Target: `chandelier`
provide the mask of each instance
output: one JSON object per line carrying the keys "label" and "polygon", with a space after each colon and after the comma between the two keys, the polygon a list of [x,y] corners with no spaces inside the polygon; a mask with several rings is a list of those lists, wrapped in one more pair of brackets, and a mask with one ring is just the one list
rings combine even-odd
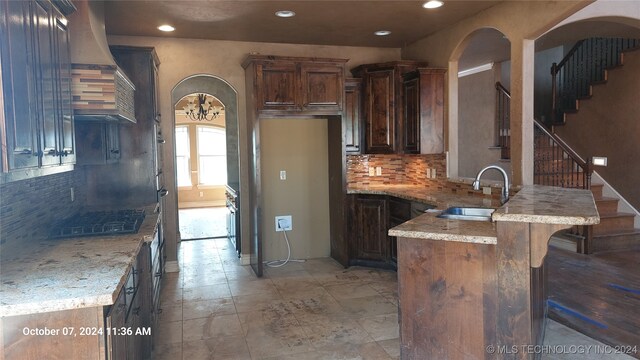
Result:
{"label": "chandelier", "polygon": [[212,106],[213,97],[210,97],[205,94],[198,94],[195,96],[187,98],[187,104],[183,108],[186,116],[190,119],[194,121],[211,121],[218,117],[223,108],[219,106]]}

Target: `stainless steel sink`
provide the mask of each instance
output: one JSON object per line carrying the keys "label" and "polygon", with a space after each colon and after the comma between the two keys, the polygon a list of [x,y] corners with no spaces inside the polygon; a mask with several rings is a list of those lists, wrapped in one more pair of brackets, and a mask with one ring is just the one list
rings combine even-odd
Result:
{"label": "stainless steel sink", "polygon": [[451,207],[439,213],[441,214],[436,216],[440,218],[459,220],[484,221],[491,221],[491,214],[496,210],[492,208],[459,207]]}

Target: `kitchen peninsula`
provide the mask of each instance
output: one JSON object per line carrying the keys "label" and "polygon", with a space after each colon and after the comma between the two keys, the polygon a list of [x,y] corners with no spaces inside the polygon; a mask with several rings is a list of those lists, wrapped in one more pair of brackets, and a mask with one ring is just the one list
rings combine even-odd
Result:
{"label": "kitchen peninsula", "polygon": [[[390,230],[388,235],[398,237],[398,264],[401,354],[401,359],[447,359],[460,358],[489,359],[497,358],[528,359],[534,355],[523,352],[521,346],[541,344],[543,340],[546,309],[544,258],[550,236],[557,231],[576,225],[592,225],[600,222],[591,191],[586,190],[568,189],[533,185],[524,187],[508,202],[493,213],[492,222],[440,219],[433,213],[424,214]],[[516,346],[521,351],[513,351],[507,355],[491,352],[502,346],[505,350]]]}

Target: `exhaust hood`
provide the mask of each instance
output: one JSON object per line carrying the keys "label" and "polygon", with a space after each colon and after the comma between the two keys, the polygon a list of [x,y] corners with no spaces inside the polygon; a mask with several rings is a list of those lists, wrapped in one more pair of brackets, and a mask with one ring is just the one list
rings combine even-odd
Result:
{"label": "exhaust hood", "polygon": [[72,63],[72,105],[76,121],[116,121],[126,123],[136,123],[134,102],[135,86],[123,71],[118,67],[109,50],[106,35],[104,21],[104,3],[100,1],[79,0],[74,2],[78,10],[69,17],[69,29],[71,49],[70,55]]}

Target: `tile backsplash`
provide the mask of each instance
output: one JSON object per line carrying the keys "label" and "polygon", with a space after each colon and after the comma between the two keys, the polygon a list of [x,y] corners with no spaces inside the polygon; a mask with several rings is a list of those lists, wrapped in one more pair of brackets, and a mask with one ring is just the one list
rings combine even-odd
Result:
{"label": "tile backsplash", "polygon": [[[484,195],[481,190],[477,191],[473,189],[470,181],[451,181],[447,179],[445,154],[429,154],[409,155],[387,154],[366,154],[362,155],[347,155],[347,186],[349,187],[403,184],[419,185],[436,190],[474,196],[482,196],[500,199],[501,186],[491,186],[491,195]],[[370,176],[370,169],[373,168],[374,174],[377,167],[381,167],[381,175]],[[436,173],[435,178],[427,176],[432,174],[434,168]],[[517,189],[512,188],[510,192],[515,193]]]}
{"label": "tile backsplash", "polygon": [[[55,221],[75,215],[86,203],[86,181],[83,171],[76,170],[62,173],[12,182],[0,185],[0,243],[5,251],[9,247],[31,239],[46,237],[51,224]],[[70,188],[74,188],[75,201],[71,202]]]}
{"label": "tile backsplash", "polygon": [[[442,185],[446,180],[446,159],[444,154],[414,155],[380,154],[367,154],[363,155],[351,155],[347,156],[347,183],[351,186],[397,184],[401,183],[406,184]],[[380,176],[369,176],[369,169],[380,167],[382,172]],[[427,168],[431,172],[435,168],[436,178],[427,178]]]}

